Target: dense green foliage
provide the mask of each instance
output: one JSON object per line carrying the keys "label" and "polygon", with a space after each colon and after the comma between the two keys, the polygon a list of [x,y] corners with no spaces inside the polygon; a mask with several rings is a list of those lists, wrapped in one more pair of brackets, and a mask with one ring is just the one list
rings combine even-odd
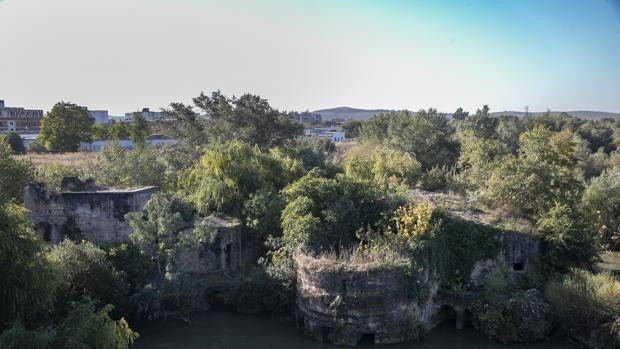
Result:
{"label": "dense green foliage", "polygon": [[[139,145],[129,152],[114,142],[84,165],[43,164],[36,167],[14,159],[14,150],[4,138],[0,140],[0,268],[5,282],[0,283],[0,347],[58,347],[126,348],[137,337],[122,317],[156,317],[202,310],[206,302],[219,302],[245,312],[289,310],[294,294],[295,264],[300,252],[348,263],[351,269],[365,263],[405,269],[412,296],[420,302],[432,293],[428,283],[434,283],[446,294],[477,294],[480,301],[472,309],[475,325],[490,338],[505,342],[539,340],[548,334],[550,306],[537,290],[550,280],[546,294],[563,329],[574,336],[596,334],[610,344],[618,335],[618,281],[607,274],[594,275],[571,268],[593,271],[602,248],[618,250],[620,215],[620,125],[612,120],[584,121],[566,115],[534,117],[493,116],[486,105],[471,115],[459,108],[451,118],[432,109],[383,113],[365,121],[348,121],[342,126],[348,137],[357,137],[357,142],[341,143],[301,136],[302,126],[257,95],[228,98],[218,91],[195,98],[192,106],[174,102],[166,112],[175,122],[147,123],[137,114],[132,122],[93,126],[83,107],[60,102],[45,117],[39,142],[50,151],[76,151],[80,141],[91,138],[112,139],[131,138]],[[49,247],[34,234],[23,207],[18,206],[23,186],[34,177],[56,189],[64,176],[93,177],[99,185],[115,187],[159,185],[163,192],[152,197],[142,211],[124,217],[133,230],[129,241],[100,247],[87,242],[66,241]],[[506,231],[495,226],[503,221],[517,221],[528,227],[522,233],[541,240],[532,275],[517,278],[505,265],[498,234]],[[208,274],[220,267],[222,252],[216,232],[208,222],[225,218],[239,224],[245,242],[262,254],[257,264],[239,273]],[[175,136],[179,142],[158,150],[143,145],[151,129]],[[455,205],[432,204],[440,196],[411,188],[433,191],[454,191]],[[470,277],[473,269],[481,273],[482,284]],[[205,290],[220,288],[212,300]],[[493,268],[479,271],[478,260]]]}
{"label": "dense green foliage", "polygon": [[42,144],[48,151],[57,152],[74,152],[78,150],[81,141],[90,141],[91,137],[91,129],[95,121],[89,116],[88,111],[84,108],[72,103],[59,102],[47,113],[41,122],[41,128],[39,136]]}
{"label": "dense green foliage", "polygon": [[11,132],[4,136],[4,137],[11,148],[14,154],[21,154],[25,153],[25,147],[22,138],[17,133],[13,132]]}
{"label": "dense green foliage", "polygon": [[0,329],[11,321],[19,320],[29,322],[40,318],[44,318],[50,314],[56,283],[51,266],[47,262],[44,257],[44,247],[41,241],[31,228],[26,214],[26,210],[14,204],[0,202],[0,272],[3,279],[0,285]]}
{"label": "dense green foliage", "polygon": [[9,201],[17,201],[21,200],[23,188],[26,184],[32,180],[33,176],[33,171],[30,165],[23,161],[15,160],[12,156],[13,152],[6,140],[0,137],[0,204]]}
{"label": "dense green foliage", "polygon": [[573,270],[560,281],[551,281],[546,289],[546,295],[553,307],[554,312],[564,330],[579,340],[582,344],[599,348],[617,348],[620,344],[620,282],[608,273],[603,273],[594,275],[584,270]]}
{"label": "dense green foliage", "polygon": [[262,151],[258,148],[239,142],[228,142],[208,149],[197,164],[192,168],[188,175],[180,180],[180,185],[185,196],[195,205],[199,212],[204,213],[216,211],[228,213],[239,214],[244,201],[260,189],[271,190],[279,190],[303,173],[303,169],[299,161],[291,158],[281,156],[277,153],[271,153]]}

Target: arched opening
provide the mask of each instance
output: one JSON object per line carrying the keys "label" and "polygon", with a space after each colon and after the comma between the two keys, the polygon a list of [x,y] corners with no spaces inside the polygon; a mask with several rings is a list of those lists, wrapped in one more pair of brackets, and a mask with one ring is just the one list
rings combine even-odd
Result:
{"label": "arched opening", "polygon": [[443,305],[440,309],[438,315],[438,323],[447,323],[451,325],[452,326],[456,326],[457,314],[455,308],[450,305]]}
{"label": "arched opening", "polygon": [[374,345],[375,343],[375,334],[373,333],[363,333],[358,341],[357,345]]}

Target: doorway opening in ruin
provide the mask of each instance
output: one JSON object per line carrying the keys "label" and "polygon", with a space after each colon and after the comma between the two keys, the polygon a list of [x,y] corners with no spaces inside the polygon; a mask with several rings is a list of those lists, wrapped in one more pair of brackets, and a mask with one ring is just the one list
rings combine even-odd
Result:
{"label": "doorway opening in ruin", "polygon": [[224,248],[225,259],[224,257],[225,263],[224,268],[227,269],[231,266],[231,253],[232,247],[231,249],[232,244],[227,244]]}
{"label": "doorway opening in ruin", "polygon": [[447,323],[451,325],[452,326],[456,326],[456,317],[457,317],[455,309],[452,306],[448,305],[443,305],[440,309],[438,317],[439,321],[439,323]]}
{"label": "doorway opening in ruin", "polygon": [[375,343],[375,334],[373,333],[363,333],[360,338],[357,344],[360,345],[374,345]]}
{"label": "doorway opening in ruin", "polygon": [[514,263],[513,264],[513,271],[523,271],[524,269],[524,263],[522,262],[516,262]]}

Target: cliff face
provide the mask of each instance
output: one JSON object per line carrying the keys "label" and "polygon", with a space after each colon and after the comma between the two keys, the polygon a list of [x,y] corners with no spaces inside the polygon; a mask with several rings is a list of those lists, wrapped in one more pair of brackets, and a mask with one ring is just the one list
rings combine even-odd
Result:
{"label": "cliff face", "polygon": [[411,280],[403,267],[374,267],[356,270],[335,265],[325,267],[322,261],[306,256],[299,256],[297,260],[297,288],[296,311],[297,324],[308,335],[318,340],[340,344],[354,345],[364,338],[372,341],[377,344],[392,344],[418,338],[425,331],[432,327],[432,320],[438,308],[432,301],[432,297],[436,291],[438,285],[430,285],[430,293],[420,301],[413,294],[409,284],[403,280]]}

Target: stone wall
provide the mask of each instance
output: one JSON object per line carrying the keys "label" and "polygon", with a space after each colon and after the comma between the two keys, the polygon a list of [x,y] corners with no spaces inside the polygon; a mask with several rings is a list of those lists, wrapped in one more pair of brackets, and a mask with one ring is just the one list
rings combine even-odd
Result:
{"label": "stone wall", "polygon": [[[76,240],[83,239],[99,244],[127,240],[131,230],[124,217],[126,213],[140,211],[151,197],[159,191],[159,187],[144,187],[135,189],[119,190],[103,190],[92,186],[92,183],[86,183],[80,187],[74,182],[70,183],[79,187],[68,185],[60,192],[49,190],[44,184],[35,182],[28,185],[24,191],[24,199],[25,205],[30,211],[30,218],[40,235],[47,241],[53,243],[58,243],[68,236]],[[66,189],[84,189],[86,187],[87,191],[70,191]]]}
{"label": "stone wall", "polygon": [[[297,291],[296,304],[297,325],[309,336],[321,341],[340,344],[355,345],[364,338],[378,344],[391,344],[419,338],[424,332],[429,331],[446,317],[445,311],[451,309],[455,313],[456,327],[462,329],[468,320],[469,307],[481,296],[476,291],[451,293],[439,292],[439,283],[431,270],[426,269],[420,280],[414,280],[408,276],[404,267],[378,267],[361,269],[308,256],[302,255],[296,258]],[[504,258],[511,274],[516,277],[532,270],[532,260],[538,251],[539,244],[538,240],[527,235],[509,232],[504,232],[496,237],[503,243],[500,258]],[[493,268],[497,259],[477,261],[472,271],[469,284],[475,289],[481,285],[487,272]]]}
{"label": "stone wall", "polygon": [[423,332],[431,328],[433,317],[438,309],[431,300],[437,288],[431,287],[428,296],[418,302],[405,280],[412,281],[406,275],[404,267],[378,267],[361,269],[349,268],[340,265],[325,265],[325,261],[307,256],[300,256],[296,258],[297,272],[297,284],[296,313],[297,325],[309,336],[321,341],[341,344],[354,345],[363,339],[379,344],[392,344],[418,338]]}

